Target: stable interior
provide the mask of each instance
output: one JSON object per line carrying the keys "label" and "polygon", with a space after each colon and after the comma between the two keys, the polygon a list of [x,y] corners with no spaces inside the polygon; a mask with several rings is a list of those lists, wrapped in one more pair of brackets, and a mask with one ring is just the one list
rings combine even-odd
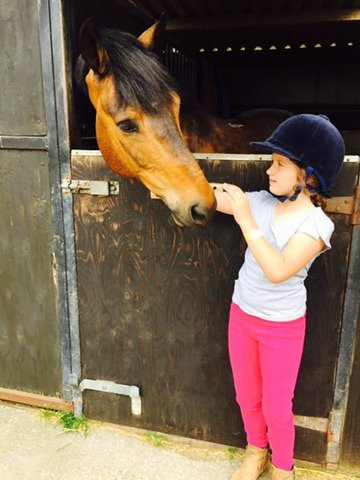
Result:
{"label": "stable interior", "polygon": [[[119,0],[94,0],[90,2],[81,0],[67,7],[70,30],[71,65],[74,67],[78,53],[77,35],[82,22],[91,15],[99,25],[125,30],[138,36],[165,12],[167,16],[166,36],[160,57],[162,61],[179,83],[188,90],[194,99],[210,112],[224,118],[231,119],[241,112],[251,109],[276,108],[288,110],[294,113],[325,113],[341,131],[345,139],[347,155],[360,154],[360,34],[359,21],[351,9],[360,5],[360,1],[333,1],[301,0],[294,2],[272,1],[271,5],[263,0],[249,1],[218,1],[197,0],[189,2],[154,0],[135,1]],[[73,86],[74,128],[71,148],[96,149],[93,109],[88,99]]]}

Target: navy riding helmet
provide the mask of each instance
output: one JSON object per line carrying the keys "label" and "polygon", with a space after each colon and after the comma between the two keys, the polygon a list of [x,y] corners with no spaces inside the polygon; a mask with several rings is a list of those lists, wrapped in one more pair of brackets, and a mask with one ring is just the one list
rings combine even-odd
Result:
{"label": "navy riding helmet", "polygon": [[[313,172],[319,181],[318,192],[326,197],[330,197],[329,191],[333,186],[341,168],[345,153],[345,147],[343,139],[340,133],[325,115],[299,114],[291,117],[287,119],[278,126],[267,140],[262,142],[251,142],[252,145],[266,151],[277,153],[285,156],[293,160],[306,170],[306,180]],[[306,186],[311,190],[314,190],[308,185]],[[300,186],[297,190],[301,191]]]}

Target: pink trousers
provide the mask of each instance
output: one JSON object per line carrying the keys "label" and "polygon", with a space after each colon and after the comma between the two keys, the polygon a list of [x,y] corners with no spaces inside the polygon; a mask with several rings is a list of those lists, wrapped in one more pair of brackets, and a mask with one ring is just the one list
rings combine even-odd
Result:
{"label": "pink trousers", "polygon": [[248,314],[242,311],[236,304],[232,303],[230,311],[229,326],[229,352],[236,393],[236,399],[241,411],[248,443],[264,449],[269,443],[272,451],[272,462],[276,467],[286,470],[291,470],[293,466],[295,432],[292,408],[292,402],[303,349],[305,330],[305,316],[292,321],[282,322],[268,321]]}

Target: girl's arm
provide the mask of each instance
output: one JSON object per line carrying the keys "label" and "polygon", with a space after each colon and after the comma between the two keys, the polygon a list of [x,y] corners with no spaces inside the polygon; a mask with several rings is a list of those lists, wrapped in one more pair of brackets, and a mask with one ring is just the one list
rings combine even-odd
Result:
{"label": "girl's arm", "polygon": [[[251,239],[248,243],[251,250],[258,264],[268,279],[272,283],[281,283],[294,275],[298,272],[316,255],[321,252],[324,246],[324,242],[320,239],[316,239],[304,233],[296,233],[290,240],[284,250],[280,252],[272,247],[263,236]],[[259,228],[252,217],[248,200],[244,192],[239,188],[233,185],[226,185],[225,183],[224,188],[228,195],[234,213],[234,217],[245,235]]]}

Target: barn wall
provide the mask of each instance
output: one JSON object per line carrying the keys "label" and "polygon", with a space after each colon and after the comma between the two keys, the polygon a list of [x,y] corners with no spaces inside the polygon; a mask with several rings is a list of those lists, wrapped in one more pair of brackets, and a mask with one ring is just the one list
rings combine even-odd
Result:
{"label": "barn wall", "polygon": [[34,0],[2,0],[0,4],[0,41],[1,47],[0,52],[1,78],[0,101],[0,135],[46,135],[46,130],[42,83],[40,48],[38,29],[38,2]]}
{"label": "barn wall", "polygon": [[[352,371],[350,379],[350,383],[349,396],[346,415],[346,419],[344,431],[344,438],[342,446],[342,456],[341,461],[343,465],[359,466],[360,450],[360,417],[359,413],[360,401],[360,309],[358,312],[354,311],[354,316],[357,316],[357,330],[355,340],[353,359],[352,366]],[[360,229],[359,225],[354,227],[353,241],[359,250]],[[360,252],[358,249],[356,262],[357,261],[358,266],[360,263]],[[359,276],[359,270],[354,274]]]}
{"label": "barn wall", "polygon": [[47,127],[44,101],[39,27],[40,17],[40,3],[44,7],[45,3],[34,0],[5,0],[0,3],[0,67],[2,82],[0,92],[0,224],[0,254],[1,258],[0,273],[0,387],[57,396],[61,396],[60,348],[56,302],[56,272],[53,247],[54,238],[50,181],[50,165],[52,160],[47,149]]}
{"label": "barn wall", "polygon": [[52,235],[51,208],[49,191],[48,158],[46,152],[6,150],[0,150],[0,222],[1,226],[0,239],[0,255],[1,259],[0,272],[0,310],[1,314],[0,329],[0,386],[3,387],[53,395],[60,395],[60,384],[58,334],[56,319],[54,281],[52,269]]}

